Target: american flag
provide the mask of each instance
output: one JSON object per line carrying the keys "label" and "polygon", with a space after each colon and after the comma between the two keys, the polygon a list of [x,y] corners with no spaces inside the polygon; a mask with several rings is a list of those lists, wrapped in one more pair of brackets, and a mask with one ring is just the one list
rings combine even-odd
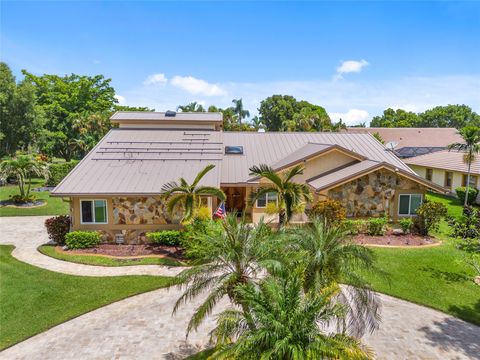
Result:
{"label": "american flag", "polygon": [[223,201],[218,207],[214,214],[214,216],[221,218],[225,218],[226,214],[225,205]]}

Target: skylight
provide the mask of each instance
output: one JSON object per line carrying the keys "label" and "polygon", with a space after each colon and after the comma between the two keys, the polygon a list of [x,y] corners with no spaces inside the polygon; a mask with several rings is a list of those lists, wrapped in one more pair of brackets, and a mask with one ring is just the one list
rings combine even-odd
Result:
{"label": "skylight", "polygon": [[243,146],[225,146],[225,154],[243,155]]}

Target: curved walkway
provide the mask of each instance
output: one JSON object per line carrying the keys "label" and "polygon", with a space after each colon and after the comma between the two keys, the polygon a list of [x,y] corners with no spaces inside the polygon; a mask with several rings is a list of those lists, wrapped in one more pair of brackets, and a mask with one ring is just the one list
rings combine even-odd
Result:
{"label": "curved walkway", "polygon": [[[208,331],[213,327],[214,318],[210,317],[202,327],[185,340],[185,329],[194,308],[199,304],[198,300],[187,306],[182,307],[176,315],[172,317],[172,307],[181,292],[177,288],[156,290],[119,301],[78,317],[35,336],[0,353],[0,359],[170,359],[181,359],[205,346],[208,340]],[[401,360],[408,359],[480,359],[480,328],[453,317],[437,311],[384,295],[380,295],[383,306],[381,328],[373,334],[365,336],[363,341],[376,351],[377,359]],[[0,218],[0,243],[4,244],[9,243],[17,246],[14,256],[31,264],[53,270],[77,275],[102,276],[124,275],[110,273],[111,268],[102,268],[95,272],[92,266],[72,264],[49,258],[39,253],[35,250],[38,245],[47,240],[41,225],[45,218]],[[148,266],[154,274],[164,275],[167,268],[159,266]],[[219,307],[219,311],[227,305],[225,300]],[[38,257],[31,253],[38,253]]]}
{"label": "curved walkway", "polygon": [[42,254],[36,249],[41,245],[49,241],[44,225],[44,220],[52,216],[26,216],[22,217],[0,217],[0,244],[10,244],[15,246],[12,255],[19,260],[35,266],[47,269],[56,272],[82,276],[112,276],[135,275],[152,275],[173,276],[179,273],[183,269],[180,267],[171,267],[159,265],[123,266],[118,267],[96,266],[72,263],[60,260]]}

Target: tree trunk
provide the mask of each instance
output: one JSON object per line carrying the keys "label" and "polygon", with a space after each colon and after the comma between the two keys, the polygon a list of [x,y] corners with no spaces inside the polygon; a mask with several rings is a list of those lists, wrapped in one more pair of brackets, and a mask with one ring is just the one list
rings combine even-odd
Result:
{"label": "tree trunk", "polygon": [[467,179],[466,188],[466,192],[464,202],[464,207],[468,205],[469,190],[470,182],[471,165],[471,161],[469,158],[468,165]]}

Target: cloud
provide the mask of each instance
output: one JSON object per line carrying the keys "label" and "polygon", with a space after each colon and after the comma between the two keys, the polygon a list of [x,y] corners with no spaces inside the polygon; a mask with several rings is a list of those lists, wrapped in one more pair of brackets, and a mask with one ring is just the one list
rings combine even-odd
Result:
{"label": "cloud", "polygon": [[349,109],[347,112],[343,113],[329,113],[329,115],[333,121],[338,121],[339,119],[343,119],[341,120],[348,125],[358,125],[359,123],[366,122],[370,117],[368,111],[359,109]]}
{"label": "cloud", "polygon": [[97,64],[101,64],[101,61],[97,59],[95,59],[94,58],[93,63],[99,65]]}
{"label": "cloud", "polygon": [[359,61],[355,60],[351,60],[343,61],[339,67],[338,68],[337,66],[335,79],[339,79],[343,78],[343,74],[350,73],[358,73],[362,71],[364,67],[368,66],[370,64],[365,60],[363,59]]}
{"label": "cloud", "polygon": [[210,97],[213,96],[222,96],[227,95],[227,91],[225,90],[217,84],[211,84],[204,80],[195,78],[191,76],[177,76],[179,75],[173,77],[170,83],[174,86],[184,90],[192,94],[197,95],[201,95]]}
{"label": "cloud", "polygon": [[146,80],[142,83],[144,83],[144,85],[149,85],[166,84],[168,80],[165,75],[164,73],[156,73],[158,74],[153,74],[148,76]]}
{"label": "cloud", "polygon": [[120,105],[126,104],[125,103],[126,100],[125,97],[117,94],[117,95],[114,96],[117,100]]}

